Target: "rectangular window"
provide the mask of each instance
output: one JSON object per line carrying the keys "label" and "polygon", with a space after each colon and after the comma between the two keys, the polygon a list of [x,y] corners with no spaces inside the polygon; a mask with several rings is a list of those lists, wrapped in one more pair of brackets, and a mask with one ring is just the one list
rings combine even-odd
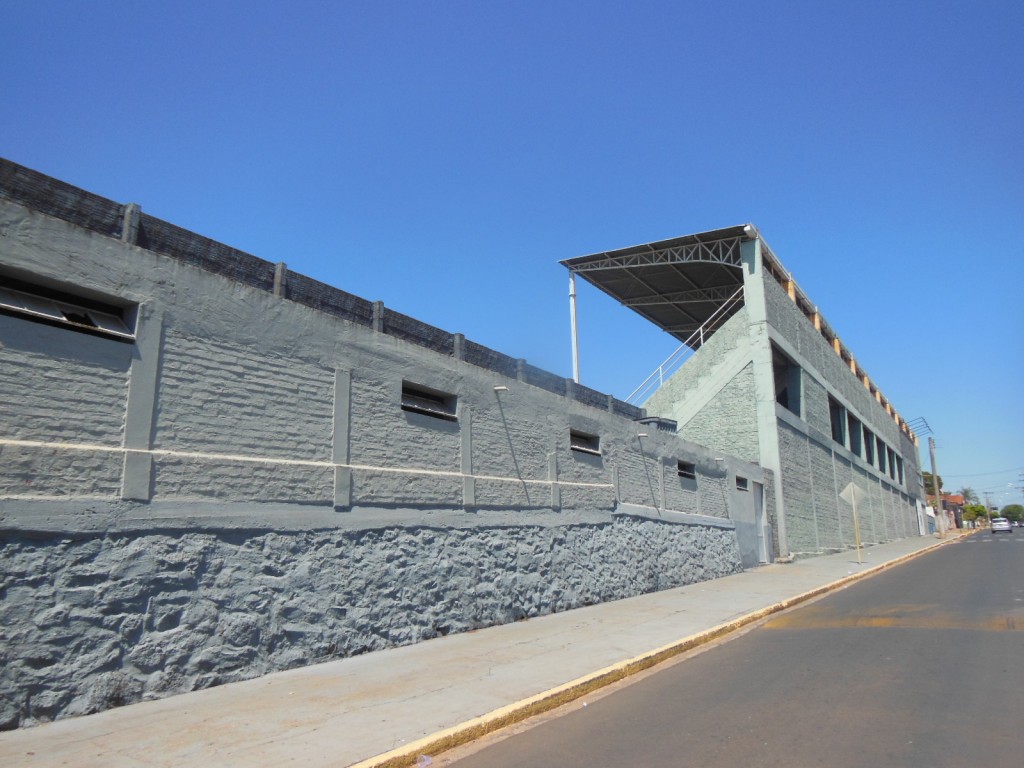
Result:
{"label": "rectangular window", "polygon": [[128,323],[134,324],[134,307],[120,307],[10,278],[4,277],[0,290],[0,313],[69,330],[131,343],[136,335]]}
{"label": "rectangular window", "polygon": [[457,396],[411,383],[403,380],[401,407],[403,411],[421,414],[435,418],[451,421],[457,421]]}
{"label": "rectangular window", "polygon": [[836,442],[845,445],[845,410],[841,404],[829,395],[828,402],[830,415],[832,439]]}
{"label": "rectangular window", "polygon": [[876,437],[876,445],[878,456],[878,467],[884,474],[886,471],[886,446],[880,437]]}
{"label": "rectangular window", "polygon": [[801,416],[801,371],[800,367],[776,347],[772,344],[772,353],[773,371],[776,401],[778,403],[798,416]]}
{"label": "rectangular window", "polygon": [[691,479],[695,479],[696,475],[695,464],[679,460],[677,464],[677,473],[679,477]]}
{"label": "rectangular window", "polygon": [[587,433],[574,429],[570,429],[570,446],[571,450],[589,454],[600,455],[600,440],[599,436]]}
{"label": "rectangular window", "polygon": [[875,435],[865,426],[863,430],[864,457],[868,464],[874,466],[875,462]]}
{"label": "rectangular window", "polygon": [[895,456],[894,450],[887,447],[888,472],[891,478],[894,479],[896,478]]}
{"label": "rectangular window", "polygon": [[896,463],[897,479],[900,485],[904,484],[904,470],[903,461],[902,457],[896,455]]}
{"label": "rectangular window", "polygon": [[849,448],[851,452],[858,456],[862,456],[862,438],[863,428],[861,423],[854,415],[847,413],[847,419],[849,442]]}
{"label": "rectangular window", "polygon": [[744,477],[736,476],[736,487],[738,491],[749,491],[749,484],[748,479]]}

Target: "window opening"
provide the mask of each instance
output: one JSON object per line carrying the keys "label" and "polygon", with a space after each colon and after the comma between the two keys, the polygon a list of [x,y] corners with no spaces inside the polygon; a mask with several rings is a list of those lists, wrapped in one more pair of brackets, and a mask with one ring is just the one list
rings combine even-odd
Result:
{"label": "window opening", "polygon": [[418,413],[432,417],[450,421],[457,421],[457,396],[403,381],[402,389],[401,410],[409,412]]}
{"label": "window opening", "polygon": [[126,318],[132,308],[119,307],[9,278],[4,278],[4,284],[0,286],[0,313],[52,326],[128,342],[134,341],[135,335]]}
{"label": "window opening", "polygon": [[896,479],[895,454],[894,449],[887,447],[888,470],[889,474],[892,479]]}
{"label": "window opening", "polygon": [[694,463],[679,460],[677,463],[677,473],[679,477],[690,479],[696,479],[696,469]]}
{"label": "window opening", "polygon": [[876,437],[876,445],[878,456],[878,467],[881,472],[886,473],[886,447],[883,441],[880,437]]}
{"label": "window opening", "polygon": [[848,423],[849,447],[851,452],[858,456],[862,456],[862,438],[863,428],[861,422],[854,415],[847,413]]}
{"label": "window opening", "polygon": [[773,372],[776,402],[796,415],[801,417],[801,371],[800,367],[772,344],[772,354]]}
{"label": "window opening", "polygon": [[748,479],[744,477],[736,476],[736,486],[737,490],[747,492],[745,491],[749,491],[749,484]]}
{"label": "window opening", "polygon": [[844,414],[845,410],[841,404],[829,395],[828,401],[831,425],[831,435],[833,440],[841,444],[845,445],[845,421]]}
{"label": "window opening", "polygon": [[667,432],[673,434],[677,433],[677,423],[675,420],[654,416],[640,418],[634,420],[638,423],[650,426],[653,425],[657,430]]}
{"label": "window opening", "polygon": [[875,435],[865,426],[863,430],[864,456],[867,463],[873,466],[875,463]]}
{"label": "window opening", "polygon": [[900,485],[904,485],[904,470],[903,461],[902,457],[896,455],[896,465],[897,479]]}
{"label": "window opening", "polygon": [[587,433],[574,429],[570,429],[570,450],[597,455],[600,455],[600,440],[599,436]]}

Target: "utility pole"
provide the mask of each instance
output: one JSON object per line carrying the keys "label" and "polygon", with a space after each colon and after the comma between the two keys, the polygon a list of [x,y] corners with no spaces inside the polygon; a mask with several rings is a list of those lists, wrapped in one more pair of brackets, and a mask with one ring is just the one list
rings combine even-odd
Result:
{"label": "utility pole", "polygon": [[933,437],[928,438],[931,465],[933,491],[935,499],[936,509],[936,526],[941,539],[944,535],[945,529],[944,516],[939,486],[935,455],[935,441]]}
{"label": "utility pole", "polygon": [[570,300],[572,356],[572,363],[573,381],[578,384],[580,382],[578,344],[577,317],[576,295],[575,272],[570,271],[570,289],[569,296]]}

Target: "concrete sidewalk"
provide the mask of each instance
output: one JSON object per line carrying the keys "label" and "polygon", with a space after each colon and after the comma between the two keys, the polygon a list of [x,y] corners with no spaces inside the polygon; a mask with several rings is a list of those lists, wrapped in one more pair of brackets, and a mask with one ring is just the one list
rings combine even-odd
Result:
{"label": "concrete sidewalk", "polygon": [[0,766],[63,766],[109,768],[145,766],[370,766],[415,764],[418,754],[431,754],[552,707],[645,668],[783,608],[957,539],[955,534],[944,540],[924,536],[866,548],[860,565],[852,552],[772,565],[717,580],[341,660],[35,727],[0,734]]}

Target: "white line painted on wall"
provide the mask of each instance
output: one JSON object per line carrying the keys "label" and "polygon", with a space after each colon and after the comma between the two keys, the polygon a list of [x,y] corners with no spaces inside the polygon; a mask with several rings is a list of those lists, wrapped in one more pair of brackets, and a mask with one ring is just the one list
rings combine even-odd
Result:
{"label": "white line painted on wall", "polygon": [[[157,457],[195,459],[207,461],[236,462],[309,467],[332,470],[336,467],[347,467],[353,470],[424,476],[449,477],[455,479],[464,477],[464,473],[414,468],[398,468],[353,464],[338,464],[333,462],[197,452],[186,452],[163,449],[131,449],[102,445],[4,439],[0,439],[0,446],[8,446],[41,449],[113,453],[121,454],[130,453],[150,454]],[[491,481],[550,486],[551,480],[523,479],[516,477],[473,475],[476,479]],[[589,483],[570,481],[558,481],[558,485],[570,487],[612,489],[613,483]],[[21,498],[10,496],[6,498]]]}

